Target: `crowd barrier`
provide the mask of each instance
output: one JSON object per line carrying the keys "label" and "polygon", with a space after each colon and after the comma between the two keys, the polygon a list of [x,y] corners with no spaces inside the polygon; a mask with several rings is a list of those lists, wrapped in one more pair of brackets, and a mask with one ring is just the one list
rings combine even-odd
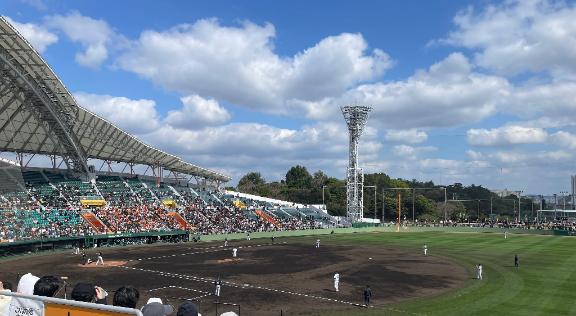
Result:
{"label": "crowd barrier", "polygon": [[91,315],[96,316],[126,316],[128,315],[143,316],[140,310],[128,308],[92,303],[81,302],[56,298],[45,297],[7,292],[0,292],[0,295],[13,297],[6,311],[0,311],[0,315],[13,316],[87,316]]}

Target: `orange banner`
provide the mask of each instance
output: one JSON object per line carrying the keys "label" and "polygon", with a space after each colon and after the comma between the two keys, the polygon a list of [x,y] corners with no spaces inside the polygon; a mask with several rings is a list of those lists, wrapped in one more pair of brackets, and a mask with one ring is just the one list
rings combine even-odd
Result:
{"label": "orange banner", "polygon": [[46,303],[45,306],[45,316],[88,316],[92,315],[99,316],[126,316],[127,314],[123,313],[107,311],[103,311],[95,309],[84,308],[80,307],[62,305],[58,304]]}

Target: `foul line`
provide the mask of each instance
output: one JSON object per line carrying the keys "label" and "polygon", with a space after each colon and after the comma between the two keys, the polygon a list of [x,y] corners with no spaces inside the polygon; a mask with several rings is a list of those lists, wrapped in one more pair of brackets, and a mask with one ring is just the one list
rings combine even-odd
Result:
{"label": "foul line", "polygon": [[[248,284],[244,284],[240,285],[236,283],[228,281],[222,281],[222,284],[231,287],[242,289],[248,288],[274,292],[291,295],[305,297],[314,299],[334,302],[349,305],[360,307],[366,307],[365,305],[336,299],[328,298],[320,296],[300,293],[292,291],[282,290],[265,287],[257,286]],[[209,283],[213,283],[213,279],[184,274],[172,273],[154,270],[138,268],[123,266],[118,266],[118,268],[137,271],[145,272],[154,273],[164,276],[186,280],[190,280],[200,282]]]}
{"label": "foul line", "polygon": [[224,251],[229,251],[233,248],[242,249],[249,248],[253,248],[266,246],[277,245],[283,245],[288,243],[286,242],[278,242],[280,243],[259,244],[255,245],[241,246],[236,247],[226,246],[228,247],[222,246],[216,246],[204,248],[195,248],[198,249],[209,249],[205,251],[186,252],[186,253],[175,254],[160,256],[156,256],[144,258],[132,259],[126,261],[141,261],[146,260],[161,259],[173,257],[201,254],[217,252]]}
{"label": "foul line", "polygon": [[170,285],[172,286],[168,286],[152,289],[148,290],[148,292],[159,291],[161,290],[175,288],[184,290],[197,292],[205,294],[211,295],[211,293],[204,291],[178,286]]}

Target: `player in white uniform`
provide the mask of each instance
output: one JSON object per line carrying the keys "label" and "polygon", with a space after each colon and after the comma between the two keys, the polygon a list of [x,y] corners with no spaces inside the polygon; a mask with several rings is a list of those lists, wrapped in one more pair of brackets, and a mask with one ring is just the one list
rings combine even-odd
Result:
{"label": "player in white uniform", "polygon": [[101,253],[99,252],[97,255],[97,260],[96,265],[104,265],[104,263],[103,258]]}
{"label": "player in white uniform", "polygon": [[219,277],[218,278],[214,283],[215,285],[215,296],[219,297],[220,296],[221,286],[222,283]]}
{"label": "player in white uniform", "polygon": [[478,267],[478,279],[481,280],[483,279],[483,268],[482,264],[479,264]]}
{"label": "player in white uniform", "polygon": [[228,242],[227,238],[225,238],[224,247],[227,247],[228,246]]}
{"label": "player in white uniform", "polygon": [[428,251],[427,245],[424,245],[423,249],[424,251],[424,255],[427,256],[427,249]]}
{"label": "player in white uniform", "polygon": [[319,248],[320,246],[320,239],[317,239],[316,241],[315,248]]}
{"label": "player in white uniform", "polygon": [[336,292],[340,291],[339,290],[339,283],[340,277],[339,273],[336,273],[334,276],[334,287]]}
{"label": "player in white uniform", "polygon": [[506,240],[507,238],[507,232],[506,230],[504,234],[505,238]]}
{"label": "player in white uniform", "polygon": [[233,253],[233,257],[236,258],[237,257],[237,253],[238,249],[237,248],[233,248],[232,253]]}

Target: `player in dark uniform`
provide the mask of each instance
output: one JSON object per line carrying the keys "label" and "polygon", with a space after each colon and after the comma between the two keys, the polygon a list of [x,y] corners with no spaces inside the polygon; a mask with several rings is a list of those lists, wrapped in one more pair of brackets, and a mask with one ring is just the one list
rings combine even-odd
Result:
{"label": "player in dark uniform", "polygon": [[369,306],[370,300],[372,296],[372,292],[370,287],[371,286],[367,285],[363,292],[364,298],[364,304],[367,308]]}
{"label": "player in dark uniform", "polygon": [[221,281],[219,276],[214,282],[215,288],[215,295],[216,297],[220,297],[220,294],[222,282]]}
{"label": "player in dark uniform", "polygon": [[519,268],[519,259],[517,254],[516,253],[514,259],[515,267],[518,268]]}

